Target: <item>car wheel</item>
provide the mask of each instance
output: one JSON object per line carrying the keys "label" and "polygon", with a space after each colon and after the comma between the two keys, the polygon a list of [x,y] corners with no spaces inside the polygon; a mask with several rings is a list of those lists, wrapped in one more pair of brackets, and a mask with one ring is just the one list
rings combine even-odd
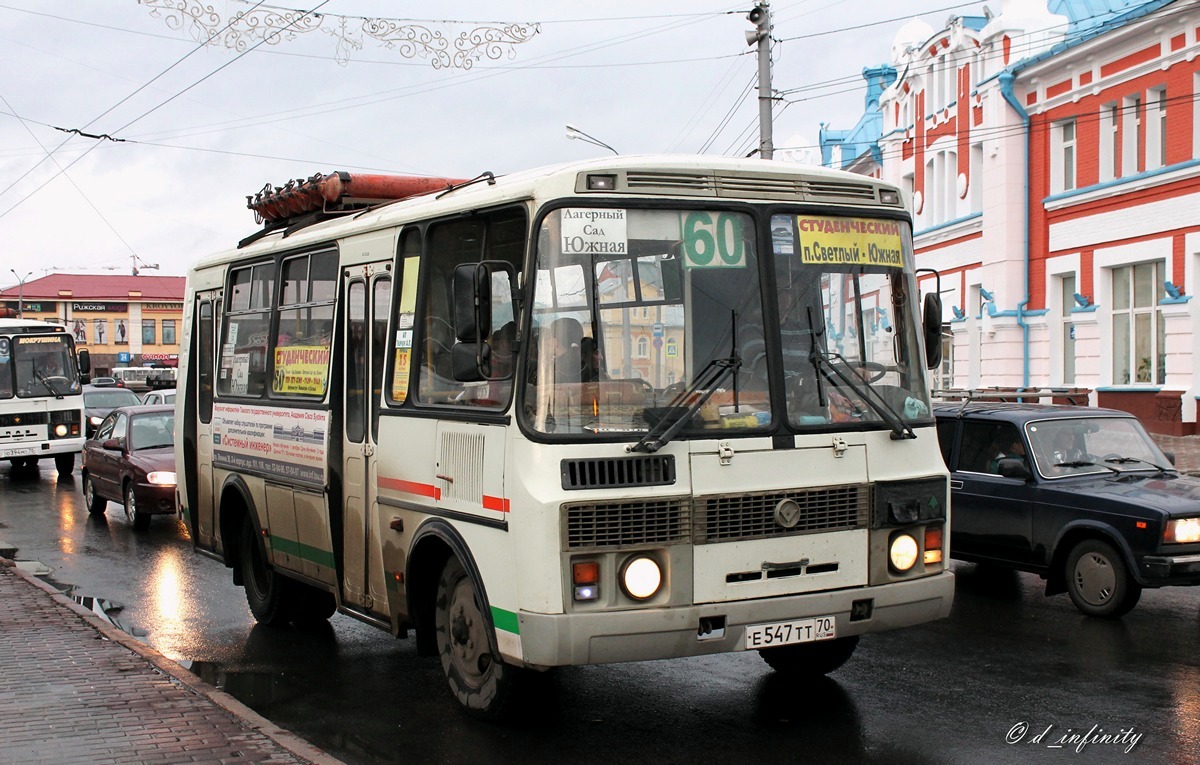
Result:
{"label": "car wheel", "polygon": [[1077,544],[1072,550],[1066,562],[1065,576],[1068,593],[1076,607],[1086,615],[1103,618],[1118,618],[1129,612],[1139,601],[1142,589],[1131,577],[1121,556],[1112,545],[1097,539],[1087,539]]}
{"label": "car wheel", "polygon": [[124,509],[127,520],[131,523],[136,530],[143,531],[149,528],[151,516],[138,510],[133,484],[131,481],[127,481],[124,487],[123,495],[124,497]]}
{"label": "car wheel", "polygon": [[475,717],[494,720],[506,717],[514,708],[512,702],[530,671],[504,663],[492,652],[488,638],[489,622],[484,613],[481,596],[473,580],[457,557],[451,556],[446,563],[439,580],[435,610],[435,638],[443,669],[453,694],[465,711]]}
{"label": "car wheel", "polygon": [[55,462],[57,470],[60,476],[66,477],[71,475],[74,469],[75,456],[72,452],[68,454],[60,454],[55,456]]}
{"label": "car wheel", "polygon": [[816,642],[788,645],[758,650],[760,655],[769,666],[778,673],[798,679],[809,679],[825,675],[838,669],[850,659],[858,644],[859,635]]}
{"label": "car wheel", "polygon": [[96,491],[94,482],[91,476],[85,472],[83,478],[82,489],[88,511],[93,515],[103,515],[107,506],[107,500],[99,495]]}
{"label": "car wheel", "polygon": [[292,620],[292,580],[277,573],[267,564],[265,552],[251,520],[247,518],[243,525],[240,562],[242,569],[242,577],[248,604],[256,620],[260,623],[272,626],[282,626]]}

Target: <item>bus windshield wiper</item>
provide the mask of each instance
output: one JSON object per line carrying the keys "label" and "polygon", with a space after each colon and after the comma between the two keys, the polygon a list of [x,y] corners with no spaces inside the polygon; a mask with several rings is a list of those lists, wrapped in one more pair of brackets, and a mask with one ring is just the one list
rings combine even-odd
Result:
{"label": "bus windshield wiper", "polygon": [[[714,359],[700,371],[689,386],[674,397],[664,409],[664,414],[637,443],[626,447],[626,451],[654,453],[667,444],[682,429],[717,390],[717,386],[728,376],[737,370],[742,363],[736,354],[729,357]],[[684,409],[683,404],[695,395],[695,398]],[[706,389],[703,394],[696,396],[697,390]]]}
{"label": "bus windshield wiper", "polygon": [[850,367],[850,363],[839,354],[830,354],[819,347],[820,336],[824,335],[824,325],[817,333],[813,325],[812,311],[810,307],[808,314],[811,338],[809,358],[817,374],[818,394],[824,406],[825,393],[821,388],[821,378],[824,377],[836,385],[835,377],[856,394],[879,415],[892,431],[892,440],[909,439],[916,439],[916,434],[900,415],[895,412],[875,389],[866,381],[857,381],[844,370]]}
{"label": "bus windshield wiper", "polygon": [[39,380],[48,391],[55,395],[56,398],[61,400],[65,397],[50,380],[50,379],[42,370],[35,370],[35,373]]}

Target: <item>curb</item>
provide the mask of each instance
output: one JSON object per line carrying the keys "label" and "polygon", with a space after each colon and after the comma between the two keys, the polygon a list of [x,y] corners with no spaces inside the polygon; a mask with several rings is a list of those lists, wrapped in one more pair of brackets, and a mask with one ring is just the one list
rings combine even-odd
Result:
{"label": "curb", "polygon": [[31,585],[45,592],[59,605],[69,610],[111,642],[119,644],[136,654],[160,671],[188,689],[211,702],[242,722],[248,729],[263,735],[291,754],[313,765],[346,765],[342,761],[268,720],[226,692],[214,688],[176,662],[167,658],[155,649],[100,618],[91,611],[67,597],[57,589],[21,568],[12,560],[0,558],[0,565],[8,568]]}

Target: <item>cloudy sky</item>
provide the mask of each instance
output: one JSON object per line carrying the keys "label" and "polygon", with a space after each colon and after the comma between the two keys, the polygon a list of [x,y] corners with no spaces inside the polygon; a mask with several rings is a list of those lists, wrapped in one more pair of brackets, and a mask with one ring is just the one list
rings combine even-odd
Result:
{"label": "cloudy sky", "polygon": [[[225,248],[258,229],[245,199],[267,184],[339,170],[471,177],[489,169],[497,174],[607,153],[605,149],[565,138],[569,122],[625,154],[667,152],[743,155],[757,146],[756,57],[746,42],[748,3],[732,4],[714,0],[660,0],[656,3],[479,2],[432,4],[376,0],[316,0],[264,3],[214,0],[0,0],[0,198],[0,286],[30,272],[128,273],[136,261],[144,274],[184,275],[195,258]],[[980,14],[984,4],[940,0],[772,0],[775,35],[773,85],[785,100],[776,106],[775,143],[778,149],[811,147],[822,122],[837,130],[853,126],[863,109],[862,68],[890,60],[892,40],[908,18],[920,18],[939,29],[951,14]],[[317,10],[324,15],[266,43],[259,22],[292,9]],[[455,42],[483,29],[502,30],[516,42],[489,53],[475,47],[456,57]],[[440,35],[445,46],[410,45],[404,46],[405,35]],[[394,39],[390,48],[363,29]],[[241,24],[228,26],[238,12],[249,14]],[[197,42],[217,33],[212,45]]]}

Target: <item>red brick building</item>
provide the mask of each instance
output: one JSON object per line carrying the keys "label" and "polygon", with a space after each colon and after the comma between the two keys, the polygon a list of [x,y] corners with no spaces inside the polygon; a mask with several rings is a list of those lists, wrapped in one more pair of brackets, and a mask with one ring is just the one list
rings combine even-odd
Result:
{"label": "red brick building", "polygon": [[185,284],[185,277],[64,274],[54,274],[0,290],[0,305],[31,318],[64,323],[75,338],[77,345],[90,350],[94,376],[104,375],[119,366],[177,366]]}
{"label": "red brick building", "polygon": [[872,69],[870,117],[879,127],[873,142],[860,133],[821,131],[825,163],[884,178],[907,189],[913,203],[918,266],[940,270],[947,323],[947,363],[938,387],[1086,388],[1093,404],[1133,411],[1154,431],[1176,435],[1196,432],[1200,371],[1200,301],[1190,300],[1200,286],[1200,4],[1193,0],[1003,0],[996,14],[952,17],[941,30],[913,21],[899,29],[890,66]]}

